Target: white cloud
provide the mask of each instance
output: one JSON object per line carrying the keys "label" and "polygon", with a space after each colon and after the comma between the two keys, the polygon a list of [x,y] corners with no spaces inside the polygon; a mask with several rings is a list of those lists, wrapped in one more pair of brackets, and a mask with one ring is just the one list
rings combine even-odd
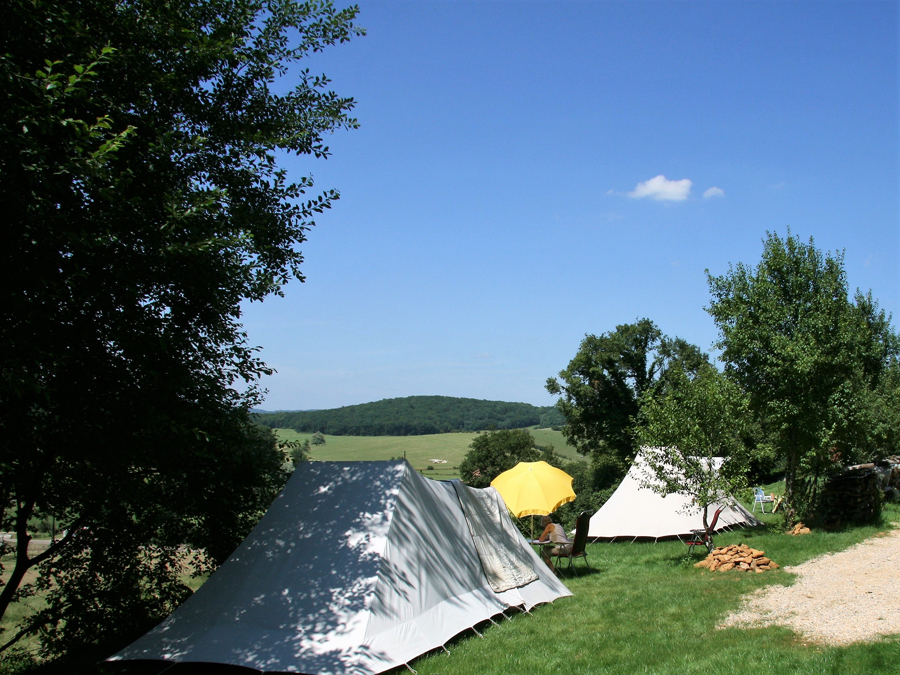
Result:
{"label": "white cloud", "polygon": [[703,199],[708,199],[714,197],[724,197],[725,193],[721,188],[717,187],[709,187],[703,194]]}
{"label": "white cloud", "polygon": [[632,198],[639,198],[650,197],[655,200],[676,201],[682,201],[687,199],[692,185],[692,181],[688,179],[676,180],[667,180],[664,175],[659,175],[649,180],[639,183],[634,190],[628,193],[628,196]]}

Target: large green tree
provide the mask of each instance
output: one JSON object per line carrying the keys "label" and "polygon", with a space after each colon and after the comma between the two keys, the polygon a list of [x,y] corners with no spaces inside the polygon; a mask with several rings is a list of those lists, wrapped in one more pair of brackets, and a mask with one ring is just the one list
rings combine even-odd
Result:
{"label": "large green tree", "polygon": [[[327,79],[298,67],[304,56],[357,34],[354,8],[338,11],[328,2],[281,0],[214,0],[167,3],[151,0],[7,1],[0,22],[0,196],[7,235],[0,252],[3,298],[0,326],[0,528],[16,532],[18,544],[14,568],[0,595],[0,615],[29,587],[21,586],[26,572],[40,563],[51,605],[34,620],[50,653],[76,653],[79,647],[116,642],[124,628],[142,629],[184,598],[178,545],[198,552],[197,564],[213,565],[228,555],[281,485],[283,458],[270,434],[253,425],[247,410],[259,401],[256,379],[269,371],[246,340],[239,321],[241,302],[261,300],[301,276],[299,248],[316,213],[330,207],[335,191],[307,198],[310,178],[290,179],[277,163],[280,153],[326,157],[325,133],[357,125],[349,115],[354,101],[329,92]],[[35,517],[52,516],[67,534],[38,556],[27,553]]]}
{"label": "large green tree", "polygon": [[739,263],[721,277],[707,273],[712,299],[708,309],[720,332],[719,344],[727,373],[745,389],[763,428],[785,466],[787,515],[791,520],[812,505],[801,486],[814,486],[816,479],[835,466],[857,460],[873,443],[871,424],[873,396],[886,400],[882,383],[898,350],[898,341],[888,318],[871,296],[857,292],[852,300],[849,295],[842,254],[819,252],[811,238],[807,244],[790,234],[784,239],[770,232],[764,241],[762,257],[756,268]]}
{"label": "large green tree", "polygon": [[461,480],[472,487],[481,488],[488,487],[493,479],[501,473],[510,469],[520,462],[532,462],[542,460],[543,453],[536,447],[532,435],[525,429],[483,431],[474,438],[467,453],[459,467]]}
{"label": "large green tree", "polygon": [[586,335],[576,355],[558,377],[547,379],[546,388],[551,394],[560,396],[556,406],[567,420],[563,432],[568,442],[585,455],[600,453],[610,455],[624,467],[633,459],[637,448],[631,431],[644,394],[665,391],[670,370],[674,367],[683,372],[694,373],[708,362],[708,357],[696,347],[679,338],[666,337],[653,322],[645,318],[630,324],[618,325],[615,330],[598,336]]}

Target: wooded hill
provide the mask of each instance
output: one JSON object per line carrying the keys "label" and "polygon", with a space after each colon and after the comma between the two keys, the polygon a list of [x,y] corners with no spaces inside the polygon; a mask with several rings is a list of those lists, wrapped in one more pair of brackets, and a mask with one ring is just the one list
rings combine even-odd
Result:
{"label": "wooded hill", "polygon": [[261,425],[271,428],[288,428],[300,432],[320,432],[331,435],[376,436],[398,436],[480,431],[488,429],[513,429],[537,425],[543,427],[559,427],[565,420],[553,406],[539,407],[528,404],[439,396],[411,396],[325,410],[265,413],[258,413],[254,416]]}

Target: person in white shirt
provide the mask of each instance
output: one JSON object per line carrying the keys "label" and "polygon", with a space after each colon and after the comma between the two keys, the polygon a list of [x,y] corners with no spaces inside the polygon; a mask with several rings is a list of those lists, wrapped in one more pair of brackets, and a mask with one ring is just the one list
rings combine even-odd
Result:
{"label": "person in white shirt", "polygon": [[541,552],[541,557],[550,568],[555,570],[551,560],[552,556],[571,553],[573,542],[566,537],[563,527],[559,524],[553,522],[550,516],[542,516],[541,523],[545,528],[537,540],[542,542],[547,541],[560,544],[551,548],[546,547],[542,547]]}

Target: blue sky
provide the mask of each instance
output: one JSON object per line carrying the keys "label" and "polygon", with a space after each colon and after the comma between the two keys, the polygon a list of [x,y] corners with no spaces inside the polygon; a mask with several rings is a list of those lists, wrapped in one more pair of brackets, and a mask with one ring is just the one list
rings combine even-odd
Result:
{"label": "blue sky", "polygon": [[342,199],[318,219],[303,248],[307,282],[288,284],[284,297],[244,306],[244,328],[277,374],[262,381],[268,392],[265,410],[329,408],[409,395],[446,395],[551,405],[543,383],[567,365],[585,334],[599,334],[641,317],[653,319],[665,333],[710,349],[718,334],[704,307],[710,298],[705,273],[725,274],[730,263],[758,263],[766,230],[812,238],[821,250],[843,250],[850,288],[871,289],[883,309],[900,318],[900,67],[898,2],[466,2],[362,0],[358,22],[369,34],[314,56],[306,66],[331,77],[334,91],[356,98],[360,129],[330,136],[330,159],[291,158],[284,162],[294,176],[313,174],[317,188],[339,189]]}

